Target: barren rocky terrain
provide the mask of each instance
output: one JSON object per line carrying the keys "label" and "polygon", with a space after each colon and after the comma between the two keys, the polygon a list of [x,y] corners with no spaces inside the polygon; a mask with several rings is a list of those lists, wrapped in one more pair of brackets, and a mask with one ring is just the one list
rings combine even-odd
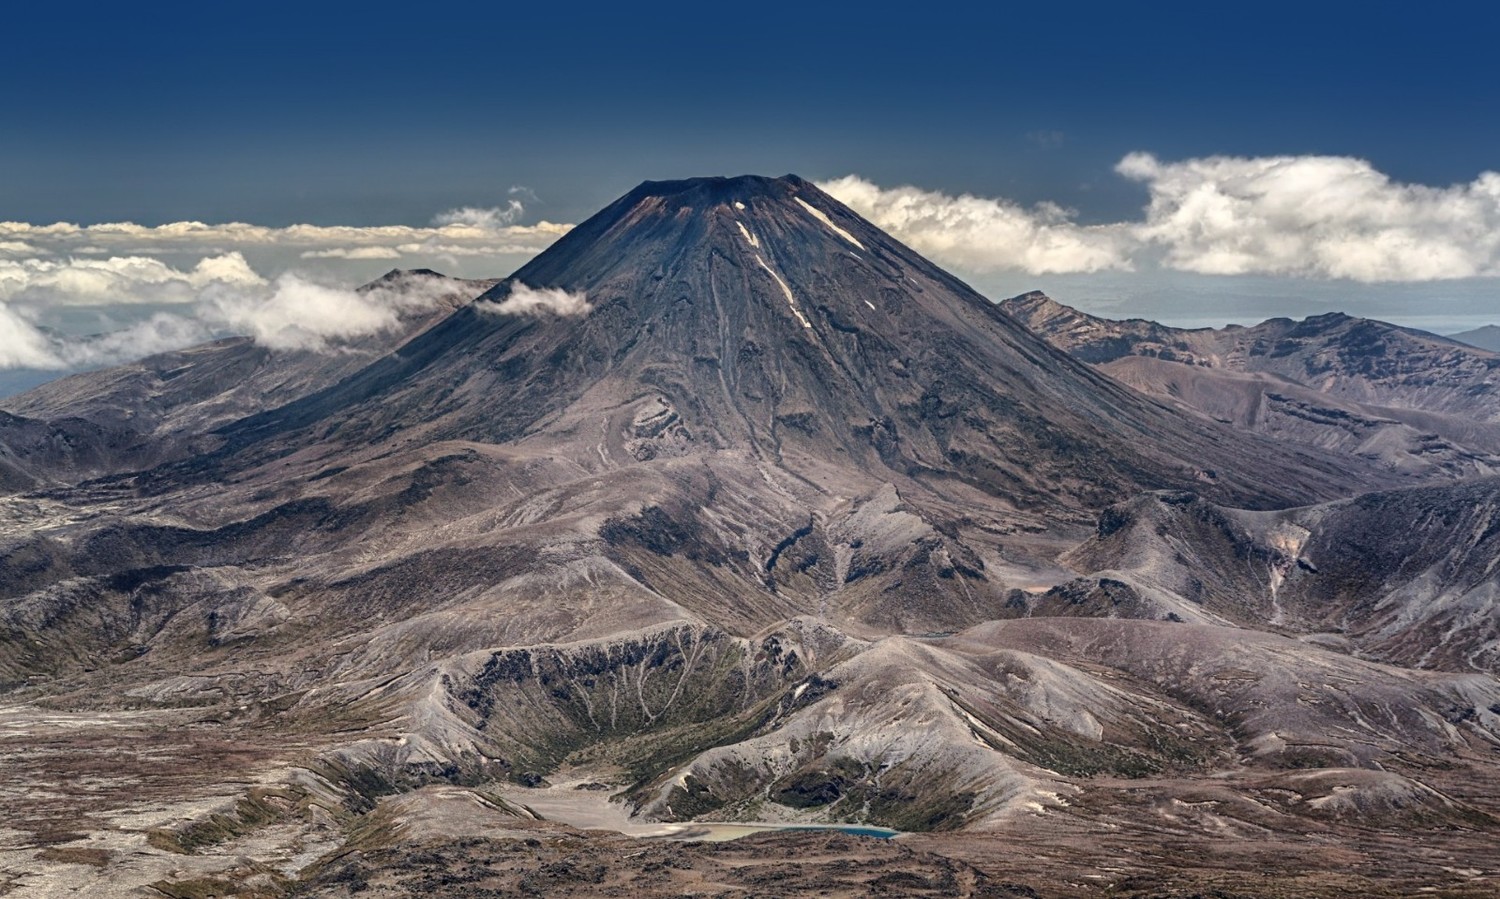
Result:
{"label": "barren rocky terrain", "polygon": [[[1131,388],[1070,355],[799,178],[643,183],[505,281],[478,285],[396,273],[394,287],[448,297],[379,339],[333,355],[273,353],[237,340],[68,379],[7,401],[0,434],[10,475],[0,505],[0,795],[0,892],[18,896],[801,895],[1075,896],[1486,895],[1500,887],[1500,702],[1495,629],[1500,520],[1479,394],[1468,445],[1453,431],[1434,460],[1244,426]],[[1449,416],[1488,358],[1477,352],[1422,391],[1404,367],[1386,399],[1417,415]],[[845,824],[898,832],[894,839],[838,831]]]}
{"label": "barren rocky terrain", "polygon": [[1500,472],[1500,354],[1485,348],[1382,322],[1333,313],[1302,320],[1272,319],[1252,327],[1179,329],[1144,320],[1113,321],[1091,316],[1035,292],[1002,301],[1001,308],[1054,345],[1124,383],[1178,406],[1240,429],[1299,444],[1346,452],[1386,467],[1430,477],[1461,479]]}

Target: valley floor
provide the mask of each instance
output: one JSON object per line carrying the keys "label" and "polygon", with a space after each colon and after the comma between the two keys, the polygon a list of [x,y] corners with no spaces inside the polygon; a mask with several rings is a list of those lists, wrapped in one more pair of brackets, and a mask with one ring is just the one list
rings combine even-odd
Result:
{"label": "valley floor", "polygon": [[[611,896],[1111,896],[1492,896],[1500,892],[1500,847],[1487,827],[1348,820],[1270,831],[1243,810],[1219,802],[1214,784],[1183,779],[1093,779],[1068,807],[1012,816],[986,832],[905,834],[891,841],[827,831],[762,832],[727,841],[711,840],[713,827],[634,823],[597,783],[562,781],[546,788],[434,785],[361,803],[358,788],[314,761],[320,747],[197,710],[60,712],[15,705],[0,708],[0,753],[7,761],[0,783],[7,815],[0,832],[0,896],[182,897]],[[1437,789],[1460,785],[1473,808],[1500,814],[1500,785],[1457,765],[1428,779]]]}

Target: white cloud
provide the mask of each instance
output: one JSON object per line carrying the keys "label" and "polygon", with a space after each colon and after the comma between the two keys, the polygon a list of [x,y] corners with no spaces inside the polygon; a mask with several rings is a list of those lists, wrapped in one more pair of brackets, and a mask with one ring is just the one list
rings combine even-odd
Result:
{"label": "white cloud", "polygon": [[412,256],[422,255],[441,258],[470,257],[482,257],[516,255],[532,256],[536,252],[523,244],[495,243],[472,245],[449,243],[430,242],[425,244],[404,244],[396,247],[401,253]]}
{"label": "white cloud", "polygon": [[65,363],[55,352],[51,341],[33,324],[4,304],[0,302],[0,369],[16,368],[59,369],[66,367]]}
{"label": "white cloud", "polygon": [[[36,325],[37,306],[0,302],[0,368],[75,369],[117,364],[161,352],[184,348],[230,334],[245,335],[274,350],[328,351],[345,342],[396,328],[405,316],[426,313],[471,299],[471,286],[431,276],[386,279],[355,290],[317,282],[297,273],[286,273],[268,281],[243,266],[243,261],[209,258],[186,272],[162,269],[136,261],[106,269],[117,288],[109,296],[174,297],[177,310],[157,312],[126,327],[95,335],[67,337]],[[68,295],[80,303],[97,298],[98,285],[89,280],[95,272],[85,267],[81,292]],[[126,277],[133,272],[142,275],[138,283],[127,283]],[[63,286],[76,291],[80,286],[69,280]],[[47,273],[75,271],[65,266]]]}
{"label": "white cloud", "polygon": [[583,293],[574,293],[558,288],[533,288],[517,280],[511,284],[509,292],[505,299],[497,302],[487,300],[476,305],[480,311],[495,314],[518,315],[536,315],[547,313],[569,317],[587,315],[593,308]]}
{"label": "white cloud", "polygon": [[299,258],[306,259],[332,259],[367,260],[400,259],[402,254],[401,249],[379,246],[367,246],[365,247],[338,247],[320,250],[308,250],[301,253]]}
{"label": "white cloud", "polygon": [[[217,331],[251,336],[260,344],[276,350],[324,351],[339,343],[395,329],[404,315],[427,313],[454,299],[455,283],[444,279],[416,277],[383,279],[372,286],[353,290],[315,282],[297,273],[285,273],[261,290],[237,290],[218,288],[205,292],[196,314]],[[473,296],[460,290],[459,300],[468,300]]]}
{"label": "white cloud", "polygon": [[204,316],[212,321],[219,321],[232,333],[249,335],[259,343],[273,349],[325,350],[331,340],[365,336],[394,328],[398,320],[396,307],[381,302],[378,296],[313,283],[296,274],[285,274],[275,280],[268,292],[212,291],[204,297]]}
{"label": "white cloud", "polygon": [[[179,222],[153,226],[122,222],[96,224],[0,222],[0,368],[61,369],[111,364],[185,346],[227,333],[244,333],[273,348],[321,350],[395,326],[401,315],[436,307],[433,292],[451,291],[453,286],[420,278],[397,289],[351,290],[322,283],[337,271],[346,282],[368,278],[370,261],[391,261],[404,268],[456,265],[461,256],[480,274],[501,274],[546,248],[572,226],[547,222],[515,224],[524,209],[518,198],[496,209],[452,209],[431,226],[262,226],[240,223]],[[102,307],[104,320],[136,320],[123,330],[100,336],[65,338],[39,322],[76,332],[79,319],[68,307]],[[108,307],[173,306],[173,311],[141,320],[142,312],[109,315]],[[323,274],[315,277],[302,270],[310,267]]]}
{"label": "white cloud", "polygon": [[1068,211],[1047,203],[1029,209],[1007,200],[951,195],[910,187],[882,188],[853,175],[818,186],[937,262],[972,272],[1015,270],[1037,275],[1135,269],[1157,265],[1172,270],[1215,275],[1269,275],[1352,280],[1358,282],[1413,282],[1500,276],[1500,174],[1487,171],[1470,183],[1441,187],[1397,183],[1364,160],[1345,157],[1297,156],[1250,158],[1212,157],[1167,163],[1141,152],[1122,158],[1116,172],[1146,186],[1150,200],[1140,219],[1092,226],[1079,225]]}
{"label": "white cloud", "polygon": [[432,255],[429,246],[455,247],[466,255],[533,256],[571,229],[571,225],[543,222],[524,226],[504,221],[510,206],[495,210],[454,210],[439,217],[449,219],[435,226],[323,226],[300,224],[277,228],[239,223],[214,224],[179,222],[153,226],[117,222],[82,226],[69,223],[42,225],[19,222],[0,222],[0,257],[19,255],[56,259],[88,255],[209,257],[235,253],[310,259],[393,259],[402,256]]}
{"label": "white cloud", "polygon": [[[448,210],[434,217],[433,224],[440,227],[457,225],[494,231],[513,225],[524,213],[524,205],[518,200],[512,199],[502,206],[485,208],[473,207],[464,207]],[[521,188],[513,188],[512,192],[518,192]]]}
{"label": "white cloud", "polygon": [[1017,269],[1034,274],[1089,272],[1132,267],[1128,252],[1133,243],[1128,229],[1121,225],[1085,226],[1077,224],[1069,211],[1050,203],[1028,209],[1008,200],[983,198],[965,194],[957,197],[913,187],[882,188],[854,175],[817,185],[875,224],[938,262],[975,271]]}
{"label": "white cloud", "polygon": [[157,259],[145,256],[114,256],[104,259],[48,259],[35,257],[16,260],[0,260],[0,302],[30,302],[43,305],[94,305],[144,303],[191,303],[202,290],[214,284],[249,286],[264,283],[240,253],[234,252],[202,259],[190,269],[180,270]]}
{"label": "white cloud", "polygon": [[53,352],[60,363],[57,367],[79,369],[118,364],[206,342],[214,337],[214,332],[204,321],[176,314],[156,313],[146,320],[108,333],[82,338],[54,341]]}
{"label": "white cloud", "polygon": [[1265,274],[1344,278],[1362,282],[1435,280],[1500,275],[1500,173],[1486,172],[1471,183],[1442,187],[1396,183],[1365,160],[1345,157],[1295,156],[1252,158],[1212,157],[1166,164],[1145,153],[1127,155],[1116,168],[1122,176],[1146,183],[1151,197],[1144,224],[1137,230],[1142,240],[1163,247],[1165,264],[1175,269],[1208,274]]}

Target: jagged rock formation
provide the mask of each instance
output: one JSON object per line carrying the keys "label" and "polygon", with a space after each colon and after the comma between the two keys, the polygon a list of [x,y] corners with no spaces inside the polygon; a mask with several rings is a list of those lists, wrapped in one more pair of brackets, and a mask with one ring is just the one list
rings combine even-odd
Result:
{"label": "jagged rock formation", "polygon": [[[198,782],[174,768],[133,792],[116,789],[118,770],[79,786],[100,817],[100,844],[180,893],[194,875],[275,892],[293,881],[337,895],[336,862],[443,830],[448,802],[527,832],[547,832],[546,816],[642,832],[728,821],[880,825],[932,834],[1023,833],[1040,822],[1092,833],[1134,825],[1124,782],[1145,784],[1164,801],[1204,788],[1223,796],[1222,833],[1339,828],[1361,813],[1489,835],[1492,797],[1463,787],[1492,773],[1500,702],[1479,610],[1496,550],[1489,535],[1411,571],[1370,545],[1338,567],[1336,545],[1370,528],[1351,508],[1411,537],[1389,552],[1416,559],[1425,533],[1456,547],[1487,513],[1442,517],[1442,497],[1412,500],[1410,474],[1314,447],[1290,447],[1148,398],[1068,356],[802,179],[743,178],[643,183],[512,276],[363,363],[297,361],[284,393],[256,408],[240,382],[274,382],[274,359],[222,378],[193,359],[231,360],[255,348],[226,343],[10,401],[27,422],[77,422],[110,434],[109,406],[136,403],[137,442],[24,468],[0,504],[0,687],[9,703],[47,703],[69,719],[39,718],[17,745],[49,747],[16,778],[18,795],[80,764],[72,748],[155,722],[166,752],[216,759]],[[1394,591],[1466,585],[1459,619],[1431,596],[1420,619],[1358,615],[1374,577]],[[1262,598],[1243,589],[1262,559],[1283,578],[1285,622],[1341,615],[1357,622],[1345,640],[1296,638],[1326,628],[1260,621]],[[1289,576],[1290,540],[1317,524],[1329,535],[1323,579]],[[41,840],[68,812],[39,798],[13,827]],[[1387,651],[1374,633],[1424,646],[1425,655]],[[143,811],[174,788],[192,796]]]}

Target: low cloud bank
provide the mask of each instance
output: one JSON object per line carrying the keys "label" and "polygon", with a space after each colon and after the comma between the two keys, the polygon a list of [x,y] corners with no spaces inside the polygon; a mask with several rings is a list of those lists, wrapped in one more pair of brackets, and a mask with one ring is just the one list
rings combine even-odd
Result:
{"label": "low cloud bank", "polygon": [[[38,291],[51,290],[57,302],[87,302],[66,283],[47,283],[48,268],[61,268],[78,275],[99,269],[100,290],[108,271],[133,263],[144,270],[137,273],[144,280],[146,262],[167,268],[163,258],[245,261],[246,255],[262,260],[268,256],[312,260],[403,260],[406,265],[430,265],[436,260],[463,257],[509,258],[536,255],[573,226],[543,221],[528,225],[517,224],[526,208],[515,199],[494,208],[466,207],[439,213],[430,226],[325,226],[298,224],[281,228],[238,223],[179,222],[153,226],[124,222],[83,225],[64,223],[41,225],[21,222],[0,222],[0,297],[19,267]],[[120,302],[133,302],[128,290]],[[149,302],[173,302],[169,299],[152,298]],[[168,282],[174,279],[166,275],[157,281]]]}
{"label": "low cloud bank", "polygon": [[190,346],[224,335],[244,335],[273,350],[322,352],[336,349],[338,345],[397,328],[404,316],[424,314],[468,296],[455,293],[455,283],[442,278],[404,278],[355,290],[323,283],[289,272],[269,281],[258,278],[236,282],[209,279],[192,299],[123,328],[85,337],[67,337],[37,325],[34,309],[0,303],[0,368],[63,370],[111,365]]}
{"label": "low cloud bank", "polygon": [[[0,367],[64,370],[113,364],[191,345],[225,334],[246,335],[272,349],[322,351],[396,327],[403,315],[430,309],[453,285],[432,279],[410,279],[353,291],[297,269],[275,273],[286,262],[324,268],[379,260],[412,267],[471,257],[481,269],[490,257],[499,273],[545,249],[572,226],[547,222],[517,224],[526,211],[520,197],[536,200],[526,188],[512,188],[512,198],[495,207],[460,207],[436,215],[430,226],[267,226],[186,222],[149,226],[126,222],[96,224],[0,222]],[[565,293],[523,291],[506,301],[506,312],[576,314],[587,309],[586,302]],[[68,309],[99,309],[101,321],[138,318],[127,327],[88,337],[66,337],[46,324],[64,320]],[[162,311],[129,313],[128,308],[154,306]]]}

